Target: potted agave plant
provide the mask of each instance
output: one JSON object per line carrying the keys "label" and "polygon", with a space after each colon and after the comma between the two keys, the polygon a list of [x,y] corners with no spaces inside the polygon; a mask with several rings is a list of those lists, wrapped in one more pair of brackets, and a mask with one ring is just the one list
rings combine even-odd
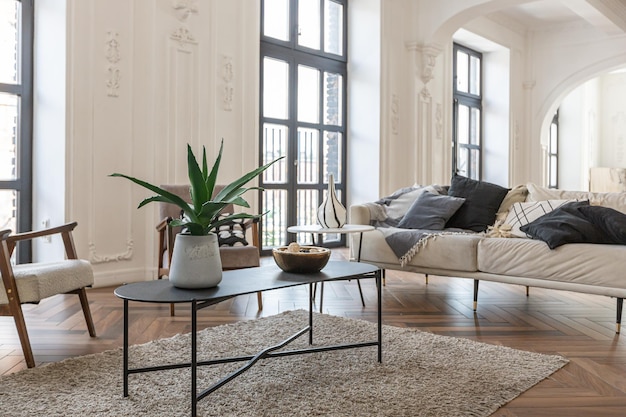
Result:
{"label": "potted agave plant", "polygon": [[245,188],[244,186],[282,157],[277,159],[246,174],[224,187],[217,195],[213,196],[222,154],[223,139],[218,155],[210,173],[208,168],[205,148],[203,146],[202,168],[198,163],[190,145],[187,145],[188,155],[188,169],[191,203],[187,202],[182,198],[157,186],[133,177],[118,173],[109,176],[125,178],[157,194],[142,201],[137,208],[141,208],[151,202],[161,202],[174,204],[180,208],[183,215],[178,219],[171,220],[170,226],[181,226],[184,230],[175,239],[169,274],[169,278],[173,285],[180,288],[210,288],[218,285],[222,277],[222,270],[217,237],[215,233],[219,227],[236,219],[258,219],[265,214],[234,213],[220,216],[225,207],[232,204],[238,206],[249,208],[249,204],[241,195],[250,190],[263,190],[258,187]]}

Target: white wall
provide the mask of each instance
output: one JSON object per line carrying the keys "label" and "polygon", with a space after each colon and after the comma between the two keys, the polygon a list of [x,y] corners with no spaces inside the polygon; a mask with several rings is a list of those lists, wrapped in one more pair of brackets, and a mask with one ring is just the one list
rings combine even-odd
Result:
{"label": "white wall", "polygon": [[381,177],[380,162],[381,143],[380,139],[381,125],[380,111],[381,103],[381,65],[380,0],[364,0],[350,3],[349,8],[348,54],[349,58],[348,71],[349,75],[348,80],[348,181],[350,188],[348,195],[348,205],[376,200],[380,192],[379,182]]}
{"label": "white wall", "polygon": [[589,185],[589,167],[626,167],[626,72],[616,72],[605,74],[587,81],[572,91],[564,98],[559,107],[560,146],[559,155],[559,188],[573,190],[587,190]]}
{"label": "white wall", "polygon": [[[198,155],[206,145],[209,159],[215,158],[221,138],[225,140],[223,164],[218,181],[230,181],[258,165],[258,98],[259,1],[233,0],[174,1],[170,0],[140,1],[115,0],[67,1],[67,12],[58,0],[39,0],[37,4],[39,16],[57,13],[56,17],[43,25],[38,49],[43,69],[37,81],[38,108],[55,107],[49,114],[38,112],[36,133],[54,153],[37,151],[36,168],[40,182],[36,184],[36,223],[42,218],[77,220],[79,225],[74,234],[79,256],[90,260],[94,266],[97,286],[154,278],[156,266],[156,205],[136,210],[138,204],[149,193],[123,179],[108,177],[113,171],[129,174],[157,184],[186,182],[186,144],[190,143]],[[255,206],[257,196],[249,195],[249,201]],[[52,155],[59,165],[49,166]]]}
{"label": "white wall", "polygon": [[[66,149],[65,145],[66,129],[66,31],[66,5],[64,0],[40,0],[36,1],[34,48],[34,81],[38,87],[34,91],[33,162],[33,227],[39,229],[48,226],[58,226],[69,220],[66,214]],[[51,240],[37,239],[33,241],[33,259],[39,261],[63,258],[64,254],[63,244],[59,236],[55,236]]]}

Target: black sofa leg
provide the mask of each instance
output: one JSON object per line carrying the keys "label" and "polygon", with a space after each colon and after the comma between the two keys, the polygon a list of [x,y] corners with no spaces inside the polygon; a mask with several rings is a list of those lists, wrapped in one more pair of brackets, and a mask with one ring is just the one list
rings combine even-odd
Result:
{"label": "black sofa leg", "polygon": [[621,329],[621,319],[622,315],[623,303],[624,299],[622,298],[617,298],[617,304],[616,325],[616,333],[619,334]]}
{"label": "black sofa leg", "polygon": [[479,280],[475,279],[474,282],[474,286],[473,305],[473,311],[475,312],[477,309],[478,289],[479,287]]}

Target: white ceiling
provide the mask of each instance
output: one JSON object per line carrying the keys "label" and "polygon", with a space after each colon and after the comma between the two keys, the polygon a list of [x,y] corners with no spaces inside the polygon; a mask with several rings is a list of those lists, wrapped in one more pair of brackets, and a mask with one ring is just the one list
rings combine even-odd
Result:
{"label": "white ceiling", "polygon": [[516,21],[528,29],[537,30],[574,23],[585,23],[595,27],[600,30],[609,34],[621,34],[626,32],[626,0],[541,0],[513,7],[498,12]]}

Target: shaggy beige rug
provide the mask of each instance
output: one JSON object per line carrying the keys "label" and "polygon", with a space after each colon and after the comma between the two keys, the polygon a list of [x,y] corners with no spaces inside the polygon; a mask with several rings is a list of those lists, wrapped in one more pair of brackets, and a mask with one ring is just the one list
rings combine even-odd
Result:
{"label": "shaggy beige rug", "polygon": [[[383,326],[383,363],[376,362],[376,347],[264,359],[239,377],[199,402],[198,416],[486,416],[565,365],[568,361],[562,357],[527,352],[408,329]],[[116,350],[70,359],[0,378],[0,415],[13,417],[24,416],[190,416],[190,369],[181,369],[129,375],[129,398],[122,395],[122,350]],[[264,318],[211,328],[199,332],[199,359],[250,354],[281,341],[307,324],[308,312],[298,310]],[[315,313],[314,319],[315,345],[376,340],[376,324]],[[131,367],[167,363],[189,362],[190,336],[186,334],[131,347],[130,355]],[[243,363],[200,368],[198,388],[203,389]],[[306,347],[309,338],[305,335],[286,348]]]}

